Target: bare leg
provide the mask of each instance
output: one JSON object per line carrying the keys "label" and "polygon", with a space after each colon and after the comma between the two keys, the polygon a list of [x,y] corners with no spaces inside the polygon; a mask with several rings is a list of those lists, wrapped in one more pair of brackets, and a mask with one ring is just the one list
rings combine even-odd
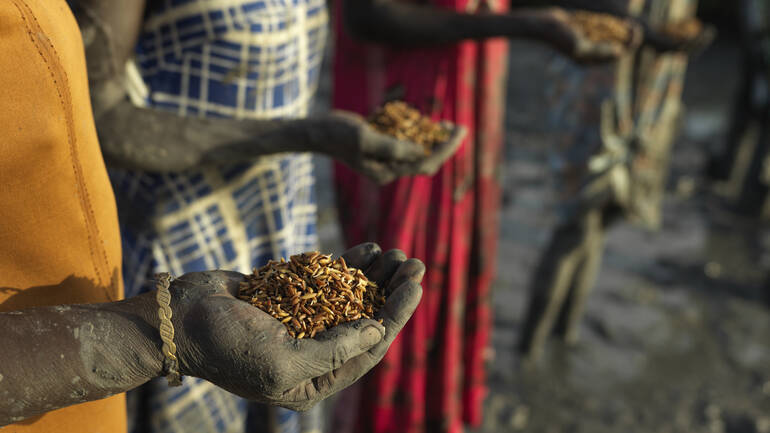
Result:
{"label": "bare leg", "polygon": [[541,257],[530,285],[530,303],[518,347],[520,352],[535,362],[542,354],[545,342],[551,332],[573,282],[578,265],[584,260],[583,241],[585,237],[586,229],[585,218],[581,218],[558,227],[554,233],[548,246]]}
{"label": "bare leg", "polygon": [[594,286],[601,266],[601,262],[604,249],[605,230],[602,219],[602,211],[598,209],[589,212],[585,218],[585,237],[581,246],[583,260],[579,264],[574,276],[573,283],[563,307],[556,329],[556,333],[563,338],[566,343],[573,344],[577,342],[579,335],[579,324],[583,314],[587,298]]}

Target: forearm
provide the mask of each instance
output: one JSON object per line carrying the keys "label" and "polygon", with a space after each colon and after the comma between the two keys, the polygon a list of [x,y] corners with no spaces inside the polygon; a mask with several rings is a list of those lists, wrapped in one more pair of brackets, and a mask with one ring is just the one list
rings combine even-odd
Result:
{"label": "forearm", "polygon": [[602,12],[612,14],[618,16],[628,16],[628,10],[624,1],[614,0],[517,0],[512,4],[512,8],[532,7],[553,6],[557,6],[566,8],[579,9],[597,12]]}
{"label": "forearm", "polygon": [[161,374],[162,362],[158,332],[152,321],[152,304],[146,295],[126,301],[104,304],[62,306],[37,308],[0,314],[0,414],[0,426],[15,422],[62,407],[103,398],[132,389]]}
{"label": "forearm", "polygon": [[521,9],[505,14],[497,14],[489,12],[481,12],[474,14],[463,13],[424,4],[417,4],[392,1],[364,0],[346,0],[342,2],[345,21],[348,31],[356,37],[368,41],[401,45],[428,45],[457,42],[468,39],[483,39],[493,37],[541,37],[545,30],[531,9]]}
{"label": "forearm", "polygon": [[336,143],[347,143],[351,141],[350,131],[340,126],[337,118],[333,115],[302,119],[268,120],[182,117],[175,114],[158,110],[136,107],[127,100],[115,106],[96,120],[100,142],[106,162],[112,166],[156,172],[166,172],[181,171],[202,166],[244,162],[261,156],[285,152],[325,152]]}

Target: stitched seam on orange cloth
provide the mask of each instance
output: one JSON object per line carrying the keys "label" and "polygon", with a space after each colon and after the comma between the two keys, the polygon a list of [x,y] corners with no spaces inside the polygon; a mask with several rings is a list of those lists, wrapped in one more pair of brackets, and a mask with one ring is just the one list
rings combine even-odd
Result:
{"label": "stitched seam on orange cloth", "polygon": [[[61,66],[61,60],[52,44],[41,28],[29,6],[22,0],[11,0],[20,13],[31,41],[39,53],[49,72],[65,115],[71,162],[77,184],[77,192],[86,227],[92,261],[97,278],[108,300],[115,301],[114,297],[106,287],[117,283],[110,277],[109,281],[103,276],[109,274],[106,250],[96,224],[96,219],[90,201],[90,197],[84,179],[76,146],[70,89],[66,73]],[[47,46],[39,41],[43,37],[48,42]],[[64,88],[64,93],[60,88],[59,81]],[[31,17],[31,22],[27,17]]]}

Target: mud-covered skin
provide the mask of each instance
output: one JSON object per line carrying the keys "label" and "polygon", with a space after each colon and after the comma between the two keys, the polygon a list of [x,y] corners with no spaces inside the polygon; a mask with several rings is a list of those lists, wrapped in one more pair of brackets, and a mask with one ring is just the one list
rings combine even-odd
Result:
{"label": "mud-covered skin", "polygon": [[343,13],[348,30],[358,38],[383,43],[407,46],[420,46],[458,42],[467,39],[481,39],[493,37],[522,38],[544,41],[576,61],[585,62],[602,62],[616,59],[627,49],[634,49],[635,38],[627,48],[614,44],[593,42],[584,37],[569,21],[567,12],[557,7],[533,9],[519,7],[506,14],[497,14],[480,11],[476,13],[462,13],[423,3],[402,2],[395,0],[357,0],[343,2]]}
{"label": "mud-covered skin", "polygon": [[[379,183],[386,183],[400,176],[418,174],[431,174],[441,165],[424,156],[422,147],[414,143],[399,140],[376,132],[363,117],[347,112],[335,112],[304,119],[282,120],[241,120],[221,118],[197,118],[181,117],[171,113],[137,107],[125,99],[96,119],[101,147],[108,165],[153,172],[176,172],[197,167],[234,163],[257,159],[262,156],[284,152],[318,152],[338,160]],[[460,139],[449,144],[453,151],[459,145]],[[452,154],[444,155],[441,164]]]}
{"label": "mud-covered skin", "polygon": [[[390,294],[387,303],[378,317],[383,319],[383,326],[373,320],[362,320],[339,326],[319,334],[315,339],[296,340],[289,337],[283,325],[262,311],[232,297],[244,276],[235,272],[217,271],[185,274],[171,284],[173,318],[180,369],[183,374],[204,378],[243,397],[296,410],[304,410],[354,382],[379,362],[393,340],[406,323],[419,302],[422,292],[419,282],[424,272],[424,264],[395,250],[383,254],[376,244],[363,244],[342,255],[350,265],[364,269],[367,276],[383,285]],[[125,301],[103,304],[59,306],[0,313],[0,402],[0,426],[15,422],[65,406],[103,398],[134,388],[163,373],[155,293],[148,293]]]}
{"label": "mud-covered skin", "polygon": [[58,306],[0,313],[0,375],[4,376],[0,384],[0,425],[8,424],[64,406],[102,398],[133,388],[160,374],[162,366],[162,356],[158,350],[159,338],[154,337],[158,331],[140,313],[146,309],[146,299],[135,299],[127,301],[105,304]]}
{"label": "mud-covered skin", "polygon": [[378,362],[416,307],[421,295],[420,281],[424,270],[422,263],[415,259],[407,260],[403,253],[395,250],[382,255],[374,244],[364,244],[343,255],[349,265],[362,269],[369,278],[385,286],[390,295],[384,308],[377,317],[383,319],[383,325],[374,320],[365,319],[340,325],[318,334],[316,338],[297,340],[289,336],[284,325],[266,313],[233,297],[244,277],[239,273],[229,272],[187,274],[172,283],[172,306],[176,319],[182,373],[203,378],[245,398],[297,410],[306,410],[321,400],[353,383]]}
{"label": "mud-covered skin", "polygon": [[516,0],[515,3],[519,6],[532,6],[555,5],[572,9],[579,9],[602,13],[607,13],[633,21],[636,25],[640,45],[651,47],[659,52],[680,51],[690,54],[697,54],[712,42],[716,34],[715,29],[709,25],[705,25],[701,33],[689,40],[676,40],[650,26],[644,19],[630,15],[627,8],[626,2],[617,0]]}
{"label": "mud-covered skin", "polygon": [[400,176],[418,174],[431,174],[437,170],[435,162],[425,158],[419,145],[378,133],[361,117],[350,113],[334,113],[310,119],[284,120],[227,119],[213,118],[206,119],[181,117],[175,114],[135,106],[128,100],[125,88],[124,65],[132,57],[142,20],[145,2],[134,0],[72,0],[73,8],[84,39],[92,100],[101,147],[106,160],[112,166],[155,172],[181,171],[207,165],[238,163],[281,152],[317,152],[337,159],[379,183],[386,183]]}

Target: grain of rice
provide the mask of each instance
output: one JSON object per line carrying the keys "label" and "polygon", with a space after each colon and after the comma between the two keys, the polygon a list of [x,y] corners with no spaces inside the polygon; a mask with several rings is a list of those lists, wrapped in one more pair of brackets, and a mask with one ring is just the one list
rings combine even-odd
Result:
{"label": "grain of rice", "polygon": [[349,266],[341,257],[333,261],[330,255],[323,255],[317,251],[293,256],[288,260],[272,261],[263,267],[253,271],[240,286],[238,298],[250,303],[271,315],[285,325],[289,335],[298,339],[315,337],[317,333],[337,325],[362,318],[371,318],[385,303],[384,294],[376,284],[366,278],[361,270]]}

